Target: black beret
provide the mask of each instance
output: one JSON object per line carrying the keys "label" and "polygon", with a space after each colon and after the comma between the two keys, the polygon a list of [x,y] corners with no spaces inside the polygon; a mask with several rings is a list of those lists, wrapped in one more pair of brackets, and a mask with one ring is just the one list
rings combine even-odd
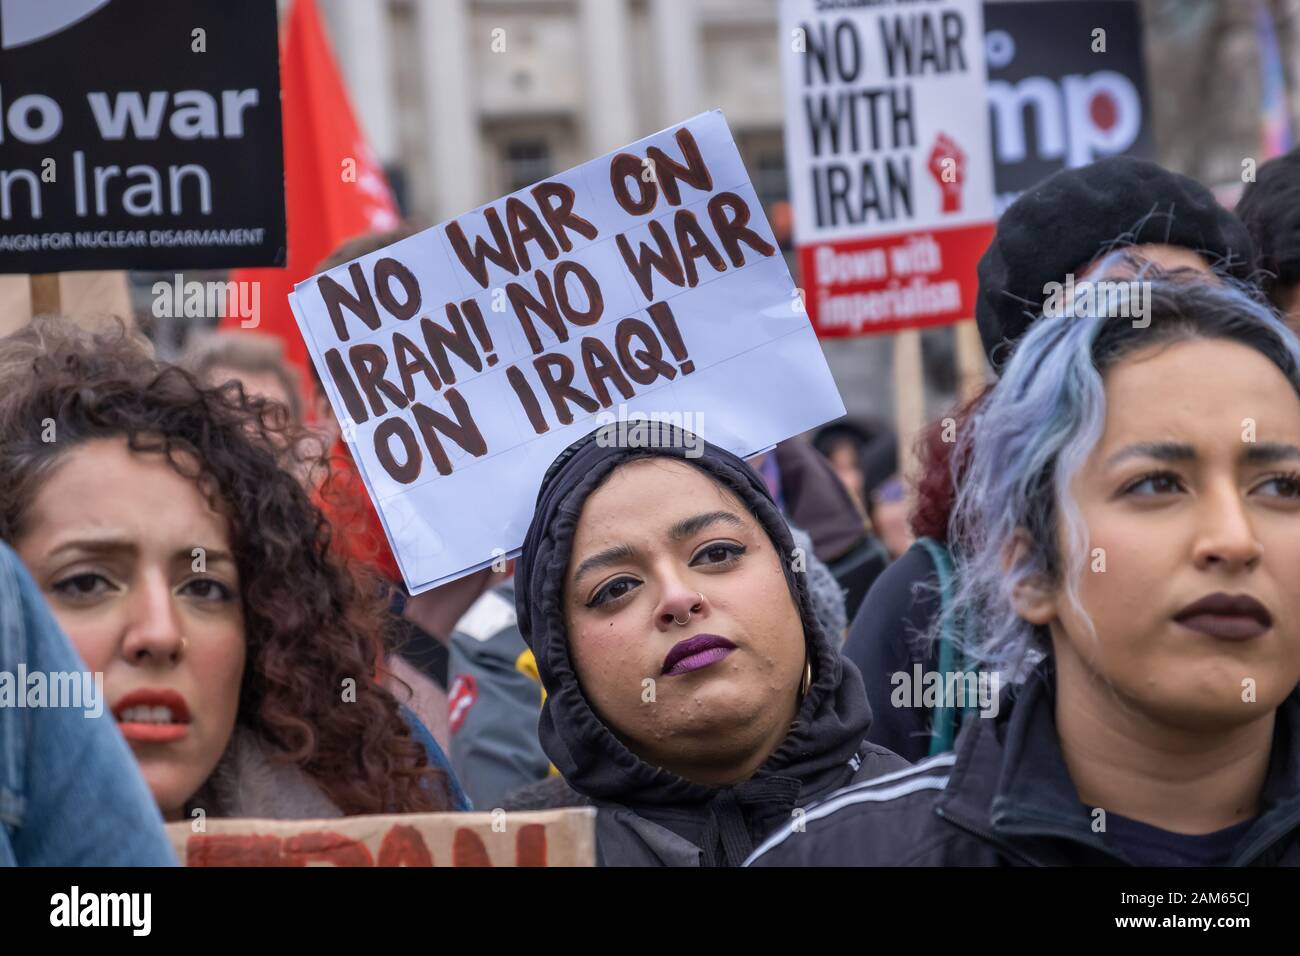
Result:
{"label": "black beret", "polygon": [[1256,181],[1247,184],[1236,207],[1236,213],[1247,227],[1259,253],[1259,266],[1270,274],[1262,278],[1261,285],[1271,292],[1275,277],[1285,285],[1300,280],[1300,147],[1259,166]]}
{"label": "black beret", "polygon": [[1184,247],[1205,255],[1212,265],[1235,277],[1249,280],[1254,269],[1254,249],[1244,223],[1218,203],[1210,191],[1193,179],[1169,171],[1149,161],[1119,155],[1054,174],[1021,195],[1001,215],[993,241],[978,263],[977,323],[986,353],[995,369],[1006,362],[1013,344],[1040,314],[1048,293],[1043,290],[1048,282],[1064,282],[1066,275],[1083,269],[1119,239],[1126,244],[1156,243]]}

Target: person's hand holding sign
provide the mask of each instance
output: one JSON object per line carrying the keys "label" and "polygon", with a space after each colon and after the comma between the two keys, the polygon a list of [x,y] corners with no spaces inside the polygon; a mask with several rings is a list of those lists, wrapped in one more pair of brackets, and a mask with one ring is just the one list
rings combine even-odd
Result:
{"label": "person's hand holding sign", "polygon": [[928,165],[929,170],[939,184],[942,197],[942,213],[960,212],[961,207],[961,193],[965,178],[966,155],[955,142],[944,133],[940,133],[930,155]]}

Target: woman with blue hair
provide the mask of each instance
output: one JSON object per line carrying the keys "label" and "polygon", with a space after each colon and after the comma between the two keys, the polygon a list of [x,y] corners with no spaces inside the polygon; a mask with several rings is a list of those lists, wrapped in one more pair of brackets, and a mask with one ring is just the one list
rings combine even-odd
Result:
{"label": "woman with blue hair", "polygon": [[[1022,194],[999,218],[996,235],[977,265],[976,320],[989,364],[998,374],[1039,315],[1056,310],[1055,291],[1095,273],[1118,250],[1148,269],[1157,268],[1170,275],[1244,281],[1254,279],[1256,256],[1248,229],[1197,181],[1129,156],[1112,156],[1078,168],[1062,170]],[[922,467],[917,477],[909,523],[917,540],[880,576],[852,621],[844,652],[862,674],[874,714],[869,739],[911,761],[952,750],[955,731],[968,712],[963,708],[891,706],[894,674],[921,669],[947,671],[953,637],[931,645],[928,656],[917,636],[926,633],[936,616],[953,602],[956,580],[947,528],[961,474],[953,436],[963,433],[984,392],[928,428],[918,445]]]}
{"label": "woman with blue hair", "polygon": [[1300,865],[1300,591],[1293,580],[1300,561],[1300,342],[1267,308],[1237,289],[1199,280],[1128,284],[1137,298],[1095,296],[1093,306],[1033,324],[964,439],[969,457],[951,525],[961,587],[951,613],[966,617],[961,650],[977,678],[1013,679],[999,700],[964,723],[953,752],[836,792],[768,839],[749,859],[761,865]]}

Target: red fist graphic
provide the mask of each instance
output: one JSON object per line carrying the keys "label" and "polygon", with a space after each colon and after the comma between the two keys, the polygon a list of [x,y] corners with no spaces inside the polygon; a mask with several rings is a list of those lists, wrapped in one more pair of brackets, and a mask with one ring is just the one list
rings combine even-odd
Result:
{"label": "red fist graphic", "polygon": [[965,177],[966,155],[954,141],[944,133],[940,133],[930,155],[928,165],[929,170],[939,185],[942,197],[942,212],[947,213],[959,212],[961,208],[961,195]]}

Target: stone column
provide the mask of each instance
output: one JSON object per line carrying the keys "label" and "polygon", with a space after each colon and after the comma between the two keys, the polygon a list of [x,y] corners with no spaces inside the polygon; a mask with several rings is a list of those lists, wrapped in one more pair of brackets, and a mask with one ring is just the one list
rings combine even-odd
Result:
{"label": "stone column", "polygon": [[628,38],[628,18],[625,0],[580,0],[581,41],[586,93],[586,154],[593,157],[609,152],[654,130],[638,129],[641,118],[636,109],[632,92],[631,61]]}
{"label": "stone column", "polygon": [[438,221],[457,216],[493,197],[484,195],[482,146],[474,99],[472,43],[488,43],[488,37],[471,37],[470,3],[466,0],[418,0],[417,16],[422,62],[425,130],[434,203],[433,216]]}
{"label": "stone column", "polygon": [[701,42],[699,20],[694,0],[650,0],[650,18],[654,53],[653,74],[660,94],[660,114],[655,128],[663,128],[686,119],[713,105],[702,102]]}

